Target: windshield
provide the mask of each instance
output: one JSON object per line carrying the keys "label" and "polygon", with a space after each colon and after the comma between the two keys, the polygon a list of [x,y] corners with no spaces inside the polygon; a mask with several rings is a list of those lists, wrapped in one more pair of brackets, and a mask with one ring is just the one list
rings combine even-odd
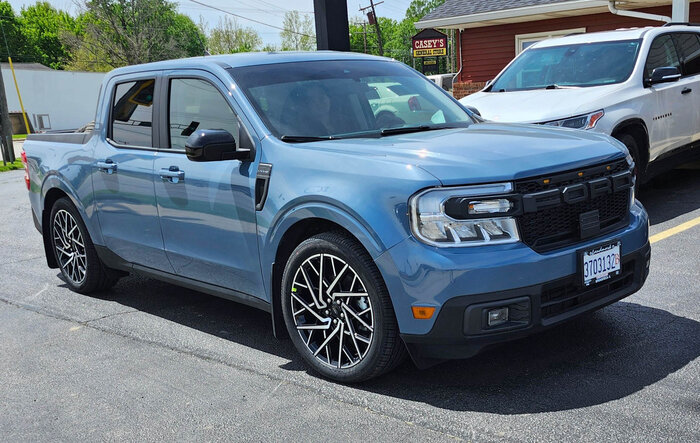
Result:
{"label": "windshield", "polygon": [[553,89],[564,87],[587,87],[619,83],[625,81],[632,73],[639,49],[640,41],[635,40],[566,45],[550,47],[527,49],[494,81],[488,92],[501,92],[548,88]]}
{"label": "windshield", "polygon": [[340,138],[382,136],[421,130],[465,126],[473,122],[468,113],[430,81],[425,79],[409,68],[397,62],[386,61],[350,60],[334,61],[330,60],[273,64],[235,68],[229,70],[271,132],[276,136],[286,141],[298,142]]}

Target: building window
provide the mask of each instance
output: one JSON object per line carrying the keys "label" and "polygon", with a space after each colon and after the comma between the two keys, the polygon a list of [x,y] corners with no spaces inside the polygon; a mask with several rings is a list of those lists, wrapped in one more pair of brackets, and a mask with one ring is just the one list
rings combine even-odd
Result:
{"label": "building window", "polygon": [[538,42],[549,38],[565,36],[570,34],[581,33],[585,33],[587,28],[577,28],[575,29],[570,29],[547,32],[536,33],[516,35],[515,40],[516,55],[519,54],[530,46]]}

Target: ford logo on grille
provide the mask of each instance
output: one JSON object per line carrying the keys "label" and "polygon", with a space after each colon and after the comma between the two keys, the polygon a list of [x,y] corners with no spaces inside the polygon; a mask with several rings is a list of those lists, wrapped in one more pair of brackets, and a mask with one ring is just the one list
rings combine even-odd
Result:
{"label": "ford logo on grille", "polygon": [[600,196],[618,192],[629,189],[633,186],[633,178],[630,171],[625,171],[610,176],[595,179],[580,183],[572,184],[549,190],[523,195],[523,212],[536,212],[542,209],[556,206],[564,204],[574,204],[594,199]]}

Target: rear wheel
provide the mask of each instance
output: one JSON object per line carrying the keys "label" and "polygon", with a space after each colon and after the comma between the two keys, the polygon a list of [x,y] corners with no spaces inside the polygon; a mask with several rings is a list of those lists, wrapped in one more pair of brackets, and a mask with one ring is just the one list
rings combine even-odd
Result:
{"label": "rear wheel", "polygon": [[104,265],[99,258],[86,228],[76,208],[68,198],[64,197],[56,201],[52,208],[50,220],[50,229],[51,241],[56,259],[63,277],[70,287],[77,292],[86,294],[98,290],[104,290],[113,286],[119,278],[117,271],[111,270]]}
{"label": "rear wheel", "polygon": [[389,296],[378,270],[367,253],[356,240],[339,233],[321,233],[303,242],[295,249],[286,265],[282,281],[282,306],[285,323],[293,343],[306,362],[316,371],[328,378],[343,382],[357,382],[378,376],[394,368],[404,359],[406,352],[398,333],[398,327]]}

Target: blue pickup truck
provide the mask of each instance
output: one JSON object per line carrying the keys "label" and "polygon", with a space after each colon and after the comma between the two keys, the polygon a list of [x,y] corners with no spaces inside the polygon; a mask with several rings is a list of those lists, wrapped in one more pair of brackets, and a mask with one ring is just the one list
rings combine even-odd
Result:
{"label": "blue pickup truck", "polygon": [[26,180],[35,226],[42,233],[48,267],[57,268],[70,288],[83,294],[108,289],[122,276],[134,272],[270,311],[276,337],[288,335],[304,360],[321,375],[342,382],[364,381],[393,369],[408,355],[421,368],[446,359],[469,357],[489,346],[528,335],[627,297],[642,287],[649,270],[648,216],[634,195],[633,163],[624,146],[605,135],[565,129],[484,122],[423,76],[397,61],[357,54],[320,52],[312,53],[226,55],[161,62],[115,69],[104,78],[93,128],[83,133],[30,135],[25,145]]}

